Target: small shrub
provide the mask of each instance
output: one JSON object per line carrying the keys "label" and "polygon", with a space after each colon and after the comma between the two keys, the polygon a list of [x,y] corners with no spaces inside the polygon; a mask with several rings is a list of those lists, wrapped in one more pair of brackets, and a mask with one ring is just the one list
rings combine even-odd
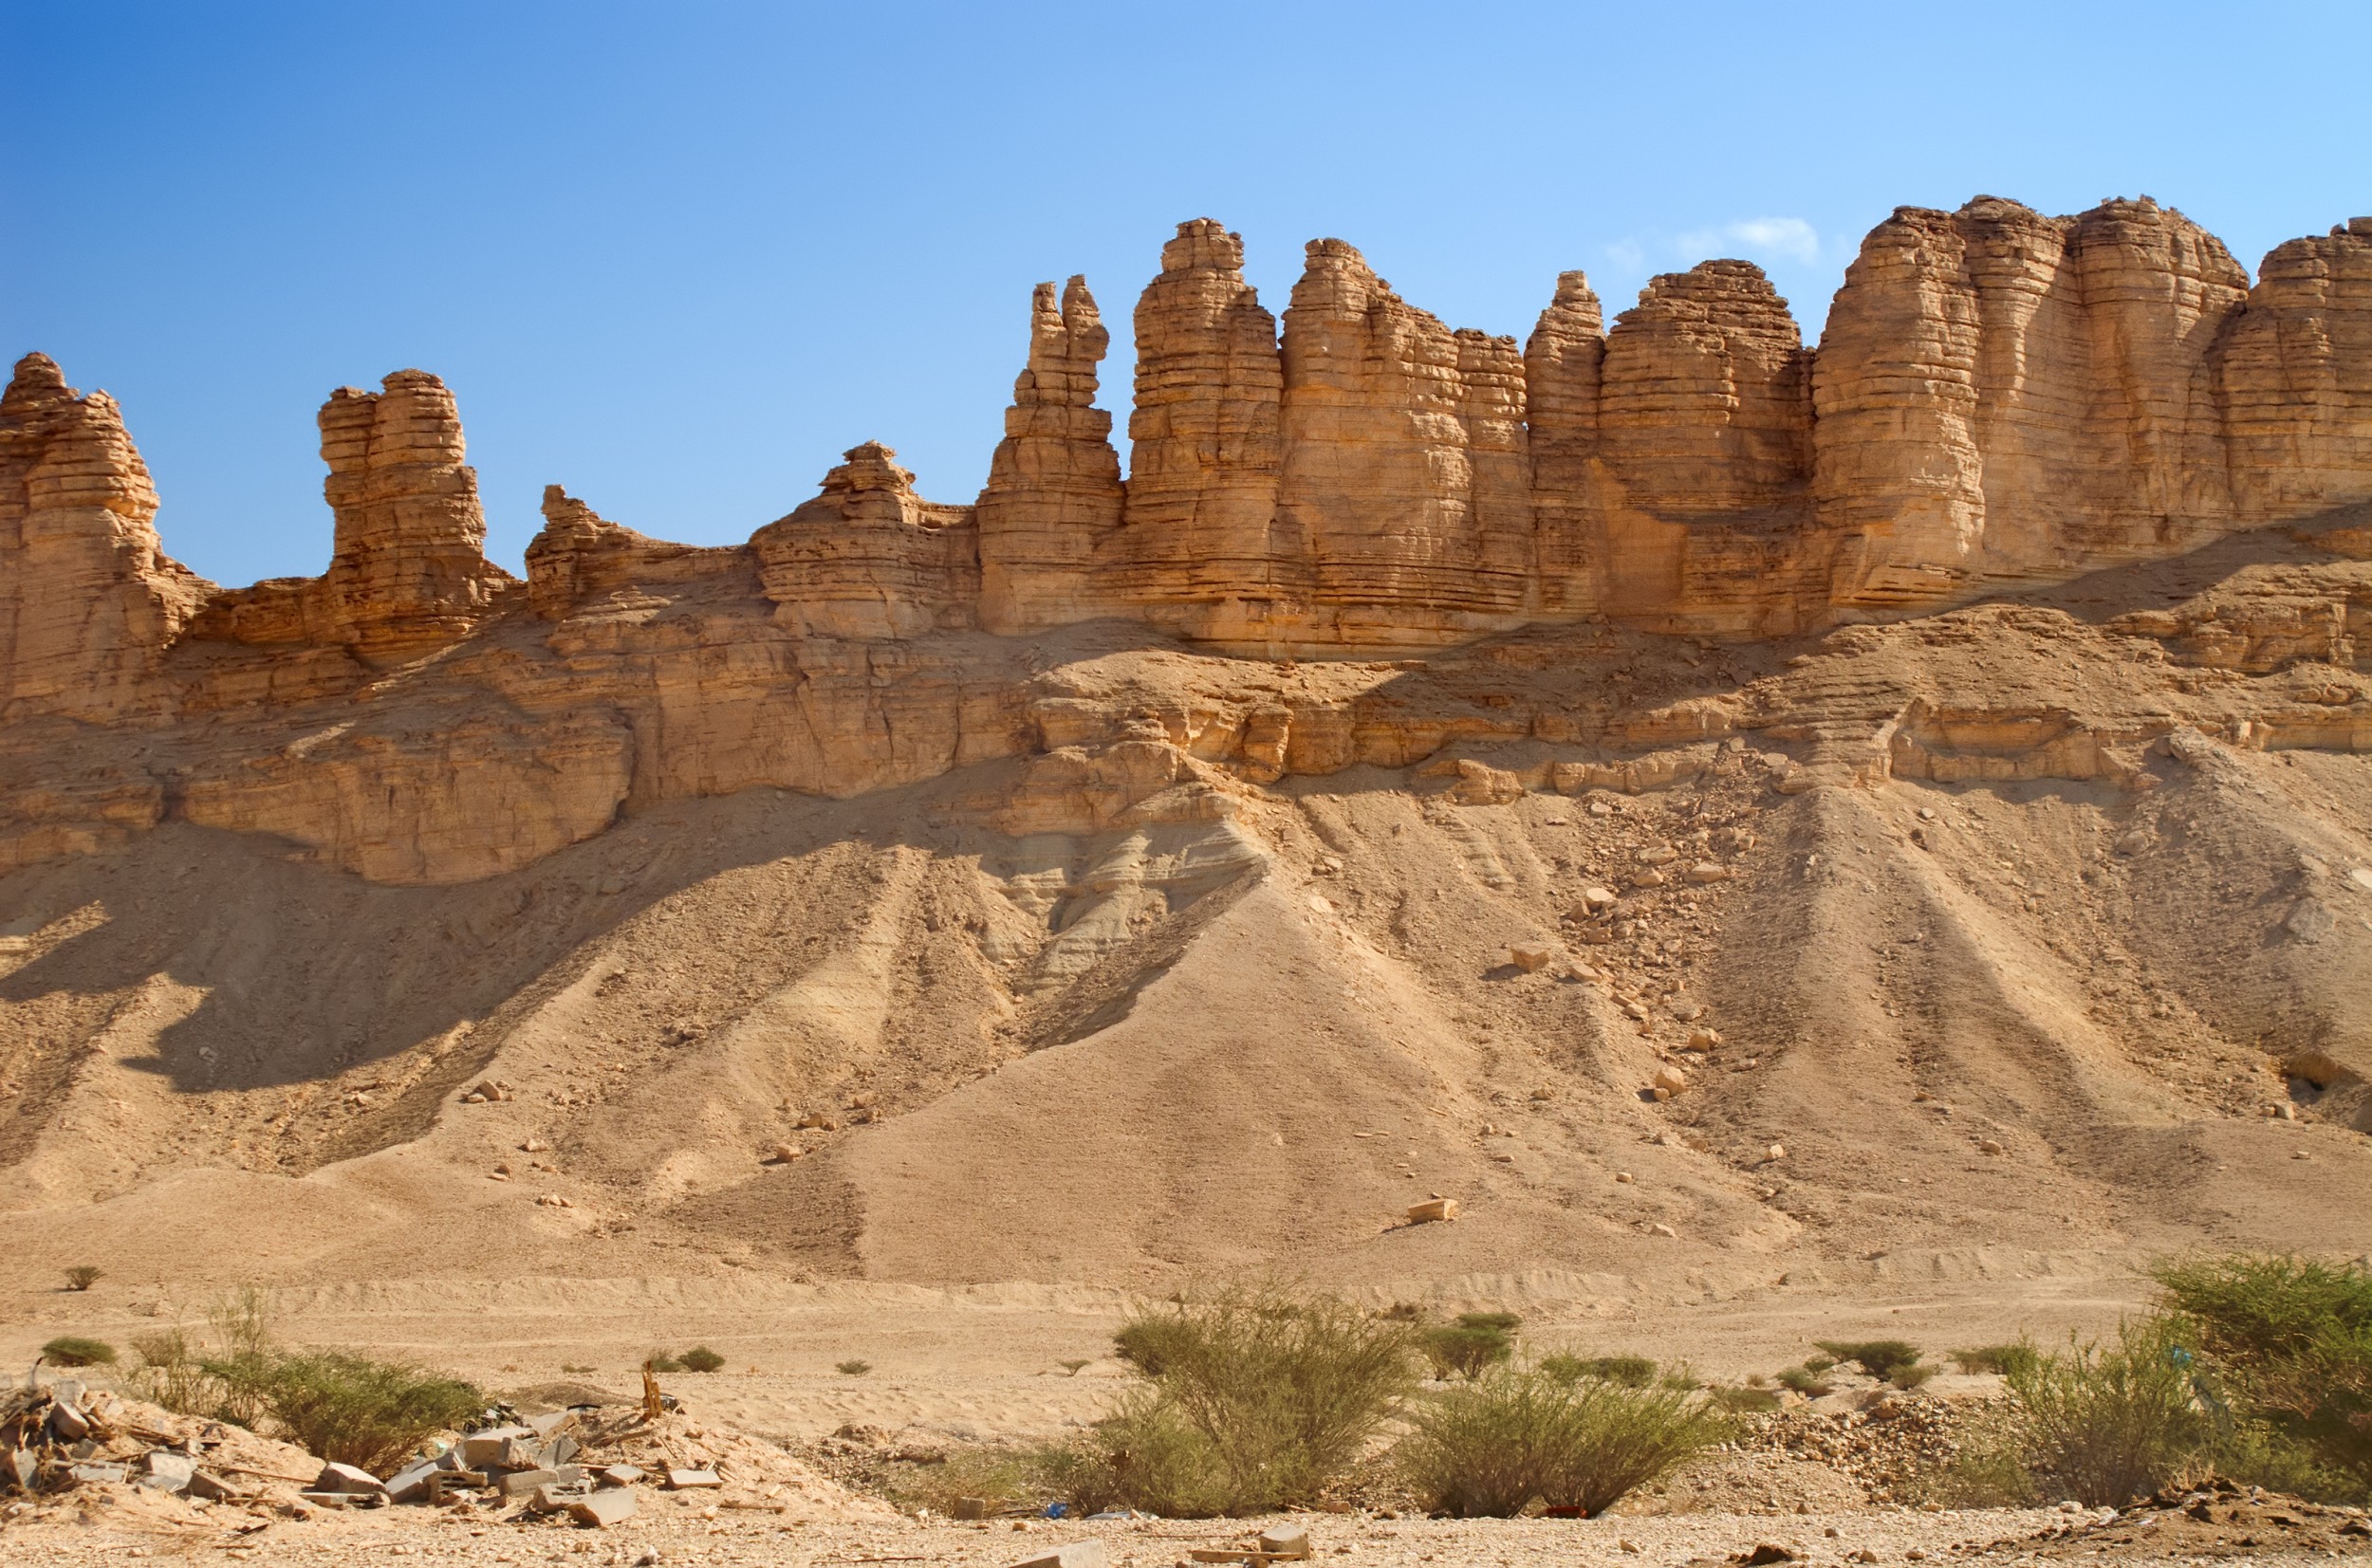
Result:
{"label": "small shrub", "polygon": [[1459,1323],[1420,1330],[1418,1344],[1438,1376],[1459,1375],[1471,1381],[1493,1365],[1506,1362],[1512,1356],[1514,1345],[1504,1330],[1492,1327],[1473,1327]]}
{"label": "small shrub", "polygon": [[653,1374],[672,1374],[685,1370],[680,1358],[663,1349],[652,1351],[643,1363],[644,1370]]}
{"label": "small shrub", "polygon": [[1905,1341],[1890,1339],[1866,1341],[1815,1341],[1821,1349],[1842,1361],[1857,1361],[1867,1374],[1882,1381],[1891,1379],[1898,1371],[1918,1361],[1920,1354],[1918,1348]]}
{"label": "small shrub", "polygon": [[1066,1371],[1068,1375],[1075,1376],[1091,1361],[1086,1358],[1068,1358],[1058,1362]]}
{"label": "small shrub", "polygon": [[213,1380],[199,1366],[198,1349],[184,1328],[178,1327],[133,1337],[132,1348],[140,1360],[131,1378],[134,1389],[148,1400],[176,1413],[213,1418],[219,1400]]}
{"label": "small shrub", "polygon": [[1954,1351],[1949,1353],[1965,1373],[2005,1374],[2020,1369],[2032,1369],[2040,1355],[2030,1343],[2018,1342]]}
{"label": "small shrub", "polygon": [[1822,1381],[1808,1363],[1787,1369],[1776,1374],[1775,1380],[1784,1387],[1807,1397],[1818,1397],[1833,1392],[1831,1385]]}
{"label": "small shrub", "polygon": [[958,1500],[969,1497],[984,1498],[995,1508],[1030,1503],[1038,1494],[1040,1467],[1031,1453],[1005,1448],[963,1448],[950,1452],[943,1462],[926,1465],[902,1463],[895,1466],[883,1487],[892,1501],[909,1509],[926,1507],[941,1515],[954,1514]]}
{"label": "small shrub", "polygon": [[2122,1505],[2132,1497],[2173,1483],[2192,1471],[2214,1435],[2209,1418],[2196,1400],[2190,1356],[2178,1343],[2174,1320],[2159,1317],[2123,1325],[2115,1350],[2069,1341],[2066,1351],[2050,1353],[2008,1376],[2017,1403],[2009,1438],[2033,1470],[2060,1492],[2091,1505]]}
{"label": "small shrub", "polygon": [[1535,1367],[1542,1374],[1569,1384],[1586,1376],[1632,1388],[1646,1388],[1657,1383],[1658,1364],[1644,1356],[1622,1355],[1584,1358],[1566,1353],[1542,1357]]}
{"label": "small shrub", "polygon": [[1436,1396],[1414,1413],[1415,1430],[1394,1451],[1402,1479],[1432,1507],[1466,1517],[1510,1517],[1536,1500],[1596,1515],[1636,1487],[1657,1479],[1729,1433],[1725,1419],[1677,1391],[1646,1389],[1588,1376],[1566,1380],[1535,1368],[1503,1371]]}
{"label": "small shrub", "polygon": [[79,1292],[88,1291],[102,1275],[102,1270],[94,1265],[76,1265],[65,1269],[65,1274],[69,1290]]}
{"label": "small shrub", "polygon": [[42,1349],[42,1357],[55,1366],[78,1368],[115,1364],[119,1358],[115,1347],[103,1340],[65,1335],[48,1341]]}
{"label": "small shrub", "polygon": [[1825,1354],[1817,1354],[1806,1358],[1802,1365],[1806,1371],[1815,1375],[1826,1373],[1837,1365],[1836,1358]]}
{"label": "small shrub", "polygon": [[836,1370],[844,1375],[859,1376],[869,1373],[874,1369],[869,1361],[852,1358],[836,1363]]}
{"label": "small shrub", "polygon": [[1297,1296],[1269,1286],[1184,1298],[1166,1310],[1132,1320],[1115,1337],[1118,1349],[1150,1381],[1123,1395],[1116,1409],[1058,1464],[1083,1507],[1091,1494],[1176,1518],[1254,1511],[1308,1500],[1352,1463],[1414,1378],[1411,1328],[1405,1320],[1372,1317],[1332,1298]]}
{"label": "small shrub", "polygon": [[1714,1404],[1723,1411],[1735,1414],[1765,1412],[1777,1410],[1781,1403],[1780,1394],[1770,1388],[1745,1387],[1714,1387],[1708,1392]]}
{"label": "small shrub", "polygon": [[708,1374],[719,1371],[726,1363],[726,1358],[720,1354],[705,1346],[697,1346],[684,1352],[678,1358],[684,1371],[696,1374]]}
{"label": "small shrub", "polygon": [[597,1369],[589,1364],[572,1364],[563,1363],[561,1369],[564,1374],[579,1375],[593,1374]]}
{"label": "small shrub", "polygon": [[1889,1380],[1895,1387],[1906,1391],[1915,1390],[1922,1386],[1938,1373],[1939,1368],[1928,1363],[1914,1363],[1896,1368]]}
{"label": "small shrub", "polygon": [[384,1476],[432,1432],[454,1427],[486,1407],[488,1395],[472,1384],[413,1367],[335,1351],[312,1351],[274,1356],[265,1371],[259,1395],[273,1423],[294,1442],[325,1460],[351,1465]]}

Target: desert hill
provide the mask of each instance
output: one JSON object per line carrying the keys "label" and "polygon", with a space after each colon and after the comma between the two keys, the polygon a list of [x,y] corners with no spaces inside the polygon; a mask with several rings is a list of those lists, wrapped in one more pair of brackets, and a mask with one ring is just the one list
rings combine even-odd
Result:
{"label": "desert hill", "polygon": [[[2275,250],[2253,284],[2209,235],[2147,201],[2057,219],[1986,198],[1952,214],[1905,210],[1870,236],[1815,351],[1746,263],[1661,279],[1611,329],[1569,273],[1528,345],[1451,330],[1397,297],[1340,241],[1317,242],[1279,334],[1216,224],[1182,225],[1140,306],[1127,478],[1093,398],[1107,336],[1084,285],[1040,290],[1007,439],[976,507],[932,504],[871,444],[744,547],[676,546],[608,522],[555,488],[523,582],[491,563],[452,394],[420,371],[332,397],[321,419],[338,546],[326,575],[221,590],[163,555],[153,490],[113,403],[28,357],[0,405],[0,1276],[26,1289],[86,1260],[125,1280],[772,1277],[937,1285],[1010,1282],[1162,1290],[1205,1274],[1279,1269],[1385,1294],[1514,1281],[1545,1298],[1862,1289],[1871,1280],[2107,1279],[2140,1257],[2214,1244],[2360,1254],[2371,1245],[2372,693],[2357,646],[2372,594],[2372,219]],[[1455,1224],[1402,1222],[1428,1196],[1459,1201]]]}

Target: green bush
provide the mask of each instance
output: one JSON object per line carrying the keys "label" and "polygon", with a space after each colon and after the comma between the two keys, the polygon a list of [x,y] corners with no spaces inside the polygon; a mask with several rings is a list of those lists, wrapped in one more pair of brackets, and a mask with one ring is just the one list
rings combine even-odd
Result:
{"label": "green bush", "polygon": [[665,1349],[652,1351],[643,1363],[644,1370],[653,1374],[672,1374],[685,1370],[682,1360]]}
{"label": "green bush", "polygon": [[708,1374],[722,1370],[727,1359],[720,1354],[705,1346],[698,1346],[684,1352],[678,1358],[684,1371],[698,1374]]}
{"label": "green bush", "polygon": [[874,1369],[869,1361],[862,1359],[847,1359],[836,1363],[836,1370],[844,1375],[859,1376],[868,1374]]}
{"label": "green bush", "polygon": [[1954,1351],[1949,1353],[1965,1373],[2007,1374],[2015,1370],[2031,1368],[2039,1358],[2039,1353],[2032,1345],[2023,1341]]}
{"label": "green bush", "polygon": [[73,1265],[65,1271],[69,1289],[78,1292],[88,1292],[104,1272],[95,1265]]}
{"label": "green bush", "polygon": [[115,1364],[119,1358],[115,1347],[104,1341],[77,1336],[64,1336],[50,1340],[42,1347],[41,1356],[50,1364],[62,1367],[78,1368]]}
{"label": "green bush", "polygon": [[1472,1381],[1491,1367],[1510,1360],[1515,1346],[1510,1333],[1520,1320],[1513,1314],[1473,1313],[1462,1315],[1452,1324],[1420,1329],[1418,1344],[1438,1376],[1460,1375]]}
{"label": "green bush", "polygon": [[1270,1286],[1192,1297],[1124,1325],[1115,1339],[1121,1355],[1147,1375],[1084,1441],[1057,1462],[1079,1503],[1120,1502],[1175,1518],[1256,1511],[1308,1500],[1350,1465],[1415,1379],[1410,1326],[1403,1320],[1369,1317],[1334,1298],[1296,1296]]}
{"label": "green bush", "polygon": [[2276,1448],[2284,1441],[2311,1454],[2318,1465],[2347,1477],[2356,1502],[2372,1492],[2372,1273],[2360,1264],[2335,1267],[2293,1258],[2238,1255],[2163,1266],[2154,1272],[2171,1305],[2193,1325],[2196,1345],[2246,1421],[2260,1424]]}
{"label": "green bush", "polygon": [[1787,1369],[1776,1374],[1775,1380],[1784,1387],[1807,1397],[1818,1397],[1833,1392],[1830,1384],[1820,1380],[1819,1374],[1807,1364]]}
{"label": "green bush", "polygon": [[1938,1373],[1938,1368],[1931,1364],[1916,1363],[1897,1367],[1889,1380],[1896,1387],[1906,1391],[1915,1390],[1922,1386]]}
{"label": "green bush", "polygon": [[336,1351],[307,1351],[273,1356],[263,1373],[260,1398],[272,1422],[287,1437],[320,1457],[385,1476],[429,1434],[454,1427],[487,1406],[487,1394],[473,1385],[415,1367]]}
{"label": "green bush", "polygon": [[1626,1355],[1588,1357],[1559,1354],[1543,1357],[1537,1364],[1538,1370],[1546,1375],[1569,1384],[1586,1376],[1633,1388],[1647,1388],[1657,1382],[1658,1367],[1654,1361],[1644,1356]]}
{"label": "green bush", "polygon": [[1918,1347],[1902,1340],[1881,1339],[1866,1341],[1818,1340],[1815,1344],[1841,1361],[1858,1362],[1869,1375],[1882,1381],[1891,1379],[1899,1370],[1918,1362],[1920,1353]]}
{"label": "green bush", "polygon": [[1401,1478],[1430,1507],[1467,1517],[1510,1517],[1536,1501],[1597,1515],[1633,1488],[1659,1478],[1729,1434],[1727,1420],[1682,1392],[1630,1386],[1589,1375],[1569,1380],[1536,1368],[1505,1370],[1436,1395],[1415,1411],[1414,1430],[1394,1450]]}
{"label": "green bush", "polygon": [[2093,1505],[2117,1505],[2186,1477],[2201,1466],[2215,1434],[2194,1387],[2193,1358],[2181,1344],[2178,1322],[2160,1316],[2123,1324],[2114,1350],[2075,1341],[2007,1374],[2016,1402],[2009,1439],[2030,1468],[2059,1493]]}
{"label": "green bush", "polygon": [[1737,1387],[1714,1387],[1708,1391],[1712,1402],[1718,1409],[1735,1414],[1765,1412],[1777,1410],[1781,1404],[1780,1396],[1776,1390],[1749,1386]]}
{"label": "green bush", "polygon": [[995,1508],[1030,1503],[1039,1494],[1041,1467],[1034,1455],[1016,1448],[958,1448],[937,1463],[894,1462],[882,1488],[893,1502],[907,1509],[927,1508],[940,1515],[953,1515],[961,1498],[984,1498]]}

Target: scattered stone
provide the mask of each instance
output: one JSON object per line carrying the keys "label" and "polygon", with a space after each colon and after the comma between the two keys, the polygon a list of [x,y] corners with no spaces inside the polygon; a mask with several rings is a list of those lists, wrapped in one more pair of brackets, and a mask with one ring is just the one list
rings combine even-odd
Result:
{"label": "scattered stone", "polygon": [[1035,1557],[1013,1565],[1013,1568],[1109,1568],[1109,1558],[1103,1543],[1096,1539],[1065,1543],[1053,1552]]}
{"label": "scattered stone", "polygon": [[586,1496],[568,1500],[565,1509],[571,1520],[582,1525],[602,1528],[619,1523],[635,1515],[638,1507],[637,1496],[630,1490],[620,1487],[596,1491]]}
{"label": "scattered stone", "polygon": [[354,1466],[332,1462],[324,1465],[309,1489],[312,1493],[348,1495],[385,1495],[388,1489],[382,1481],[369,1472]]}
{"label": "scattered stone", "polygon": [[1306,1559],[1311,1551],[1307,1530],[1295,1526],[1278,1526],[1263,1532],[1258,1538],[1257,1548],[1262,1555],[1273,1558]]}
{"label": "scattered stone", "polygon": [[1733,869],[1714,862],[1698,862],[1690,866],[1685,874],[1686,881],[1694,885],[1705,885],[1725,882],[1733,878],[1735,873]]}
{"label": "scattered stone", "polygon": [[1559,946],[1544,940],[1533,940],[1510,945],[1506,953],[1506,963],[1525,972],[1534,972],[1553,962],[1559,955]]}
{"label": "scattered stone", "polygon": [[676,1467],[671,1467],[665,1471],[664,1484],[667,1489],[676,1490],[721,1488],[724,1481],[713,1470],[702,1468]]}
{"label": "scattered stone", "polygon": [[1459,1202],[1455,1199],[1441,1198],[1417,1204],[1406,1209],[1406,1221],[1411,1224],[1454,1221],[1459,1217]]}

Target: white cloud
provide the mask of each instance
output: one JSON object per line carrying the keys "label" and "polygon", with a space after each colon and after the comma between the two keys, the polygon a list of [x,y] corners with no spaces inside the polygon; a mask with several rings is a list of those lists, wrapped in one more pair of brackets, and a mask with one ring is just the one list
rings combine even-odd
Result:
{"label": "white cloud", "polygon": [[1634,239],[1622,239],[1604,246],[1605,253],[1618,269],[1627,272],[1637,272],[1645,267],[1645,255],[1643,248]]}
{"label": "white cloud", "polygon": [[1731,222],[1714,230],[1700,231],[1677,236],[1676,248],[1691,264],[1725,249],[1739,249],[1752,255],[1775,256],[1806,264],[1818,260],[1820,247],[1817,232],[1807,221],[1793,217],[1759,217]]}

